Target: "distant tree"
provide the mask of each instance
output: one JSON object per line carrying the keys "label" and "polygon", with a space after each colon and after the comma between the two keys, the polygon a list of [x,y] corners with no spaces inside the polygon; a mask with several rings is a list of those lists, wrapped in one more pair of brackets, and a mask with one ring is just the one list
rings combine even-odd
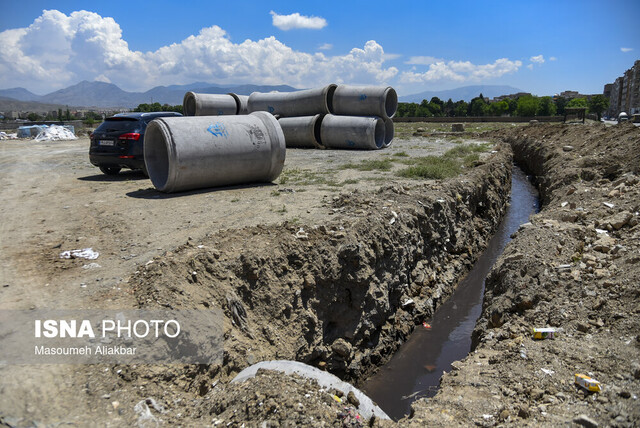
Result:
{"label": "distant tree", "polygon": [[455,105],[451,98],[449,98],[447,102],[445,104],[443,112],[445,116],[449,117],[454,116],[454,113]]}
{"label": "distant tree", "polygon": [[446,102],[442,101],[439,97],[432,97],[429,104],[433,106],[434,105],[438,105],[439,107],[438,111],[442,112],[444,111],[445,103]]}
{"label": "distant tree", "polygon": [[501,116],[507,114],[509,111],[509,103],[505,100],[504,100],[492,103],[489,105],[490,113],[495,116]]}
{"label": "distant tree", "polygon": [[469,105],[468,112],[470,116],[483,116],[489,111],[489,107],[484,98],[482,94],[477,97],[472,99]]}
{"label": "distant tree", "polygon": [[574,98],[569,101],[566,105],[566,107],[581,107],[588,108],[588,104],[586,98]]}
{"label": "distant tree", "polygon": [[555,101],[556,109],[558,115],[564,115],[565,111],[565,108],[568,102],[566,98],[562,97],[558,97]]}
{"label": "distant tree", "polygon": [[544,96],[539,99],[537,115],[542,116],[554,116],[557,110],[555,104],[550,96]]}
{"label": "distant tree", "polygon": [[63,117],[62,110],[63,109],[59,108],[57,114],[57,120],[61,121],[62,119],[63,121]]}
{"label": "distant tree", "polygon": [[466,101],[461,100],[455,103],[454,112],[454,116],[457,117],[466,117],[469,110],[469,105]]}
{"label": "distant tree", "polygon": [[508,102],[509,106],[508,112],[510,116],[513,116],[514,115],[517,108],[517,99],[513,98],[508,98],[510,99],[506,100]]}
{"label": "distant tree", "polygon": [[72,119],[71,116],[69,108],[67,107],[65,114],[65,120],[70,120]]}
{"label": "distant tree", "polygon": [[432,115],[438,117],[443,115],[442,108],[443,108],[443,104],[435,102],[434,104],[433,99],[429,102],[429,103],[427,107]]}
{"label": "distant tree", "polygon": [[143,103],[138,105],[133,111],[136,112],[150,112],[169,111],[173,111],[177,112],[182,113],[183,109],[183,105],[177,105],[173,106],[166,104],[161,105],[159,102],[156,102],[151,104]]}
{"label": "distant tree", "polygon": [[538,98],[530,95],[518,97],[517,107],[515,112],[517,116],[524,117],[530,117],[535,116],[538,110],[538,106],[539,102]]}
{"label": "distant tree", "polygon": [[609,107],[609,99],[602,95],[598,94],[591,97],[591,98],[588,102],[588,107],[590,112],[598,114],[597,115],[598,120],[600,120],[602,112],[606,111]]}
{"label": "distant tree", "polygon": [[396,114],[397,117],[409,117],[411,112],[415,110],[415,103],[408,103],[400,102],[402,103],[398,103]]}
{"label": "distant tree", "polygon": [[27,117],[28,120],[33,122],[38,121],[42,118],[41,117],[39,114],[32,112],[28,114]]}

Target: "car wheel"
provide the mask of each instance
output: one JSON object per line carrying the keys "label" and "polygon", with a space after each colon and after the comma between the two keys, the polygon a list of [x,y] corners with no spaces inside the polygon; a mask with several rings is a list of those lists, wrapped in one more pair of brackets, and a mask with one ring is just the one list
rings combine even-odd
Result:
{"label": "car wheel", "polygon": [[145,167],[144,166],[141,170],[143,174],[146,178],[149,178],[149,174],[147,168]]}
{"label": "car wheel", "polygon": [[119,167],[113,167],[101,166],[99,167],[102,172],[107,175],[116,175],[120,172],[121,168]]}

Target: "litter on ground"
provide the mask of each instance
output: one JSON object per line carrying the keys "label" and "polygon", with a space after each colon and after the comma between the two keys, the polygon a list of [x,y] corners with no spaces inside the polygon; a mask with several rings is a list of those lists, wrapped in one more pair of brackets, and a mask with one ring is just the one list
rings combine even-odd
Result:
{"label": "litter on ground", "polygon": [[60,258],[68,259],[77,258],[82,258],[90,260],[98,259],[99,253],[91,249],[93,248],[86,248],[84,249],[80,249],[64,251],[60,254]]}

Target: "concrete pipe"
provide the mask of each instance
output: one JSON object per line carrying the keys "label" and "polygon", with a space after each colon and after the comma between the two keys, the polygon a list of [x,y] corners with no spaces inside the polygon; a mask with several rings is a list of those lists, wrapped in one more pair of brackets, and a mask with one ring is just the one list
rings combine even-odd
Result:
{"label": "concrete pipe", "polygon": [[239,95],[232,93],[227,94],[230,95],[236,100],[237,106],[237,113],[235,114],[241,115],[245,115],[249,113],[248,110],[248,102],[249,96],[245,95]]}
{"label": "concrete pipe", "polygon": [[325,147],[329,148],[352,149],[367,149],[371,150],[383,148],[385,140],[385,124],[382,119],[375,117],[366,117],[346,116],[326,115],[321,122],[320,133],[320,140]]}
{"label": "concrete pipe", "polygon": [[398,100],[396,92],[392,87],[359,86],[339,85],[333,93],[333,114],[340,115],[365,116],[378,116],[384,119],[393,117],[396,111]]}
{"label": "concrete pipe", "polygon": [[384,118],[385,130],[385,137],[384,141],[383,148],[386,148],[390,146],[392,141],[394,137],[394,123],[392,119],[390,118],[386,118],[385,120]]}
{"label": "concrete pipe", "polygon": [[226,115],[236,115],[238,111],[238,103],[235,97],[230,94],[205,94],[201,93],[187,92],[184,97],[183,102],[183,114],[186,116],[203,116]]}
{"label": "concrete pipe", "polygon": [[278,92],[266,93],[254,92],[249,96],[248,107],[249,112],[258,111],[268,111],[274,115],[278,115],[282,117],[305,116],[312,116],[318,114],[325,114],[332,113],[333,109],[331,103],[332,97],[337,85],[331,84],[325,87],[291,92]]}
{"label": "concrete pipe", "polygon": [[283,131],[287,148],[318,148],[323,149],[320,138],[320,128],[323,116],[319,114],[314,116],[290,117],[286,117],[278,119]]}
{"label": "concrete pipe", "polygon": [[209,187],[258,182],[270,182],[277,178],[283,169],[286,149],[284,136],[281,127],[273,116],[265,112],[257,112],[249,115],[231,116],[162,117],[151,121],[147,127],[144,139],[144,158],[149,177],[156,188],[166,193]]}

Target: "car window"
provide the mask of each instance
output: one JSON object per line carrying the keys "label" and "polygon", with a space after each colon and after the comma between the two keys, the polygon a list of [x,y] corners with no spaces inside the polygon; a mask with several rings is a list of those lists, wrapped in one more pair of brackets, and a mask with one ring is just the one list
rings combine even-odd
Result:
{"label": "car window", "polygon": [[143,128],[144,126],[139,120],[130,118],[107,118],[96,130],[96,132],[109,132],[124,131],[122,132],[131,131],[137,129]]}

